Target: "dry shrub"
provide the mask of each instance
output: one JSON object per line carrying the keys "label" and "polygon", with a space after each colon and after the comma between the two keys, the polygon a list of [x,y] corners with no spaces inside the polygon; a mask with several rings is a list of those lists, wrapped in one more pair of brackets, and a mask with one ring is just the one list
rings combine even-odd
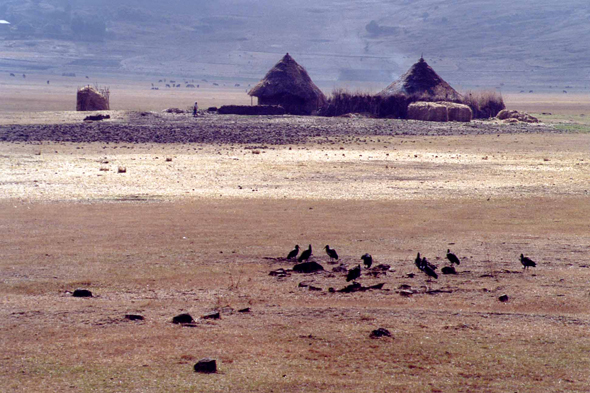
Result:
{"label": "dry shrub", "polygon": [[403,118],[407,118],[407,107],[409,103],[415,101],[414,97],[408,97],[403,95],[385,96],[378,95],[365,92],[352,92],[342,89],[338,89],[333,92],[326,105],[320,110],[320,115],[330,117],[339,116],[350,113],[358,113],[367,114],[373,117],[382,117]]}
{"label": "dry shrub", "polygon": [[505,105],[503,101],[502,95],[498,92],[491,90],[487,90],[485,91],[467,91],[463,96],[462,103],[468,106],[472,109],[474,118],[478,119],[491,118],[496,116],[501,110],[505,109]]}

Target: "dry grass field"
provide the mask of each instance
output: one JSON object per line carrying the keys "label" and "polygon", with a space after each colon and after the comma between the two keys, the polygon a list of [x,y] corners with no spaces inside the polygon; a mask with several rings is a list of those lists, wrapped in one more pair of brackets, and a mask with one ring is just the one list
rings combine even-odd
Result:
{"label": "dry grass field", "polygon": [[[482,135],[337,137],[284,145],[210,144],[0,143],[0,353],[2,391],[147,392],[587,392],[590,385],[590,270],[589,133]],[[327,244],[337,249],[342,263],[354,268],[363,253],[372,253],[376,263],[392,266],[385,274],[365,272],[358,282],[365,286],[383,283],[383,289],[352,293],[328,292],[346,287],[345,273],[336,273],[321,247]],[[327,272],[271,277],[269,271],[294,265],[281,259],[297,244],[304,248],[312,243],[315,258]],[[418,251],[442,269],[448,247],[462,259],[457,273],[429,281],[412,263]],[[78,121],[77,114],[36,114],[36,122],[6,111],[1,124]],[[210,375],[193,373],[193,364],[202,357],[216,358],[220,372]],[[186,311],[198,320],[193,327],[171,324],[171,318]],[[523,252],[539,264],[524,273],[518,258]],[[390,330],[392,338],[371,339],[370,332],[381,327]],[[73,298],[71,292],[79,287],[93,291],[94,298]],[[221,312],[221,320],[198,318],[215,309]],[[142,314],[145,321],[127,321],[125,314]],[[559,115],[582,126],[572,112]],[[503,294],[509,295],[508,303],[497,300]],[[409,288],[412,296],[399,294]]]}

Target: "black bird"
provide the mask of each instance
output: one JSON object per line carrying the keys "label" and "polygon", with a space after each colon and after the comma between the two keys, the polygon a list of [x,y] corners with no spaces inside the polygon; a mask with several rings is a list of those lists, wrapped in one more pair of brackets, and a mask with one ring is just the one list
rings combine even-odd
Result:
{"label": "black bird", "polygon": [[301,262],[310,258],[312,254],[312,248],[311,244],[310,244],[308,249],[302,252],[298,259],[299,262]]}
{"label": "black bird", "polygon": [[329,245],[326,245],[325,248],[327,254],[330,258],[332,261],[333,259],[337,260],[339,259],[338,255],[335,249],[329,247]]}
{"label": "black bird", "polygon": [[348,271],[346,279],[347,283],[348,282],[355,280],[361,276],[361,267],[360,265],[356,265],[358,266]]}
{"label": "black bird", "polygon": [[523,266],[523,269],[527,269],[529,267],[536,267],[536,263],[532,260],[530,258],[526,257],[522,254],[520,256],[520,260]]}
{"label": "black bird", "polygon": [[449,250],[448,248],[446,256],[449,261],[450,261],[451,265],[456,264],[456,265],[460,265],[460,261],[458,257],[453,253],[450,252],[450,248]]}
{"label": "black bird", "polygon": [[373,262],[372,256],[369,254],[367,253],[362,256],[361,257],[366,268],[369,269],[371,266]]}
{"label": "black bird", "polygon": [[438,277],[437,273],[431,268],[430,264],[427,264],[426,266],[425,264],[422,270],[427,276],[437,279]]}
{"label": "black bird", "polygon": [[415,264],[421,271],[422,269],[422,259],[419,252],[418,252],[415,260]]}
{"label": "black bird", "polygon": [[428,268],[434,271],[437,269],[437,266],[431,263],[424,257],[422,260],[422,269]]}
{"label": "black bird", "polygon": [[297,256],[299,252],[299,245],[295,245],[294,249],[288,254],[287,259],[290,260],[297,257]]}

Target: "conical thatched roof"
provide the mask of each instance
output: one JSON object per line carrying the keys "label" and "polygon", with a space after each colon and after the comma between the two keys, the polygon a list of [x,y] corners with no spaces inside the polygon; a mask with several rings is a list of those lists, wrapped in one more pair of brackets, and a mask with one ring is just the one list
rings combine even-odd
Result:
{"label": "conical thatched roof", "polygon": [[322,104],[326,99],[322,91],[313,83],[306,70],[301,66],[287,53],[265,76],[257,85],[250,90],[249,95],[259,97],[272,97],[288,95],[296,96],[306,101],[318,100]]}
{"label": "conical thatched roof", "polygon": [[404,75],[381,91],[379,95],[394,95],[398,94],[407,95],[417,95],[421,96],[426,95],[435,98],[439,98],[449,100],[455,100],[460,99],[460,94],[455,90],[434,71],[426,62],[422,57],[420,60],[411,67]]}

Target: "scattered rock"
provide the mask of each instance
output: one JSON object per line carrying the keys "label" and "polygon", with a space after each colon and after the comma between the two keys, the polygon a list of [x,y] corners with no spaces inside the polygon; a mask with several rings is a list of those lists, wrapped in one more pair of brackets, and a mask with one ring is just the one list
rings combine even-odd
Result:
{"label": "scattered rock", "polygon": [[269,273],[270,276],[285,277],[290,276],[290,274],[289,270],[286,270],[282,268],[281,268],[274,270]]}
{"label": "scattered rock", "polygon": [[172,323],[177,324],[184,324],[193,323],[194,321],[193,317],[189,314],[188,313],[184,313],[176,316],[172,319]]}
{"label": "scattered rock", "polygon": [[164,113],[181,114],[185,113],[187,112],[179,108],[168,108],[163,111]]}
{"label": "scattered rock", "polygon": [[126,173],[127,171],[126,167],[123,167],[119,166],[118,169],[118,173]]}
{"label": "scattered rock", "polygon": [[221,317],[220,312],[216,311],[217,312],[211,312],[206,314],[202,316],[202,319],[220,319]]}
{"label": "scattered rock", "polygon": [[322,266],[316,262],[305,262],[296,265],[293,267],[293,271],[300,273],[312,273],[320,271],[324,271],[324,270],[323,266]]}
{"label": "scattered rock", "polygon": [[217,371],[216,360],[208,358],[204,358],[200,360],[194,365],[194,370],[195,372],[204,373],[216,373]]}
{"label": "scattered rock", "polygon": [[339,292],[345,293],[360,292],[371,290],[379,290],[383,289],[384,283],[380,283],[372,286],[364,287],[359,283],[355,282],[353,282],[353,283],[345,287],[338,291]]}
{"label": "scattered rock", "polygon": [[145,319],[143,316],[139,315],[131,314],[127,314],[126,316],[125,314],[125,319],[132,321],[141,321]]}
{"label": "scattered rock", "polygon": [[457,273],[454,267],[452,266],[446,266],[441,269],[442,274],[457,274]]}
{"label": "scattered rock", "polygon": [[378,328],[380,329],[373,330],[370,335],[370,338],[374,339],[382,337],[390,337],[392,336],[390,332],[387,329],[383,328]]}
{"label": "scattered rock", "polygon": [[246,307],[248,308],[244,308],[237,311],[240,313],[249,313],[251,311],[250,307]]}
{"label": "scattered rock", "polygon": [[90,115],[85,117],[84,120],[85,121],[101,121],[106,119],[110,119],[110,115],[105,115],[100,114],[96,115]]}
{"label": "scattered rock", "polygon": [[73,292],[72,296],[75,297],[93,297],[92,293],[90,290],[82,289],[77,289]]}
{"label": "scattered rock", "polygon": [[378,270],[387,271],[392,268],[391,267],[391,266],[384,263],[382,263],[378,265],[374,267],[373,266],[373,270]]}
{"label": "scattered rock", "polygon": [[498,297],[499,301],[503,302],[507,302],[509,299],[508,295],[505,294],[501,295],[499,298]]}
{"label": "scattered rock", "polygon": [[338,292],[349,293],[360,291],[362,291],[362,286],[360,283],[354,282],[353,283],[339,290]]}
{"label": "scattered rock", "polygon": [[415,293],[411,290],[401,290],[400,289],[399,294],[404,297],[409,297],[413,295]]}
{"label": "scattered rock", "polygon": [[308,290],[311,291],[322,291],[322,288],[318,287],[317,287],[310,285],[309,287],[308,285]]}
{"label": "scattered rock", "polygon": [[328,292],[331,293],[335,293],[336,291],[333,287],[329,287],[331,288],[328,288]]}

